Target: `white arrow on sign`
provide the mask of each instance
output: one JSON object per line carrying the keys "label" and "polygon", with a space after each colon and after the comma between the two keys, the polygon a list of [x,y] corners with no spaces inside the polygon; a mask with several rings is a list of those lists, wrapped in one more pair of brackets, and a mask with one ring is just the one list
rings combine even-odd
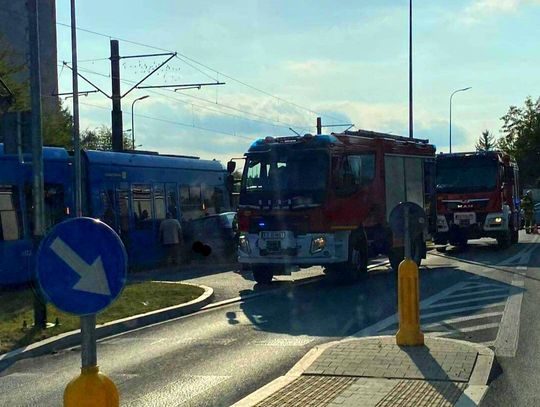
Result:
{"label": "white arrow on sign", "polygon": [[50,246],[51,250],[81,277],[79,281],[73,286],[73,289],[103,295],[110,296],[111,294],[106,275],[104,270],[102,261],[100,256],[91,264],[87,263],[61,239],[57,236]]}

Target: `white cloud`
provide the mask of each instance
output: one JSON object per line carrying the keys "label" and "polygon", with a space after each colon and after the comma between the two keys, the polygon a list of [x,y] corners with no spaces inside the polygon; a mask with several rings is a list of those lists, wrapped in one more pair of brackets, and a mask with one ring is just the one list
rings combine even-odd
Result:
{"label": "white cloud", "polygon": [[531,4],[540,4],[540,0],[476,0],[468,6],[465,9],[462,13],[462,22],[470,24],[478,23],[488,16],[512,13],[518,10],[520,7]]}

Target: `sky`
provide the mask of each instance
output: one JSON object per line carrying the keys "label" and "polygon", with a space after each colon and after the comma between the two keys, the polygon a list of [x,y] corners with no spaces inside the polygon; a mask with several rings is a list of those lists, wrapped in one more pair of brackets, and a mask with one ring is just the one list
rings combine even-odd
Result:
{"label": "sky", "polygon": [[[133,100],[147,94],[151,97],[136,102],[134,109],[135,139],[140,149],[213,158],[225,161],[232,157],[241,157],[254,139],[267,136],[293,135],[290,128],[299,133],[315,132],[316,117],[321,115],[323,125],[354,124],[354,128],[408,135],[408,0],[343,1],[233,0],[227,1],[141,0],[77,1],[77,43],[80,73],[110,95],[110,38],[120,39],[120,56],[178,52],[176,57],[145,81],[143,85],[168,85],[220,81],[227,84],[177,92],[172,89],[135,89],[123,99],[124,129],[131,129],[131,108]],[[452,151],[474,150],[474,143],[485,129],[498,136],[502,117],[511,105],[522,105],[527,96],[540,97],[539,65],[540,0],[413,0],[414,136],[428,138],[442,152],[448,152],[449,120],[449,97],[454,90],[471,86],[470,90],[454,95],[452,107]],[[71,73],[61,62],[71,63],[70,12],[68,0],[57,0],[57,28],[60,92],[71,92]],[[80,98],[81,129],[91,129],[101,125],[110,125],[111,100],[98,92]],[[122,89],[124,93],[168,56],[121,59]],[[79,90],[92,90],[92,86],[80,79]],[[339,131],[347,127],[326,127],[323,132]],[[65,99],[66,106],[71,107],[72,99]]]}

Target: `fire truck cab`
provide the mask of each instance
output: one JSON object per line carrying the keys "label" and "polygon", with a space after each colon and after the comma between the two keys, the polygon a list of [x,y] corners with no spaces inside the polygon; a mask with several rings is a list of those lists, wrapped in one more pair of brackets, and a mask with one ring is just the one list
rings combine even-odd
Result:
{"label": "fire truck cab", "polygon": [[507,155],[497,151],[439,154],[436,159],[437,183],[437,231],[434,237],[435,243],[442,246],[436,249],[445,252],[447,244],[464,248],[468,240],[489,237],[497,239],[499,247],[503,248],[518,241],[518,234],[520,226],[519,196],[519,173],[517,164]]}
{"label": "fire truck cab", "polygon": [[[427,141],[362,130],[338,134],[290,137],[269,137],[255,141],[247,151],[239,199],[238,224],[240,230],[238,257],[239,262],[252,269],[255,280],[260,283],[270,283],[274,274],[283,274],[285,270],[318,265],[324,266],[326,272],[354,279],[366,272],[369,257],[387,254],[395,270],[403,257],[403,241],[394,240],[388,222],[390,211],[401,202],[408,201],[417,203],[429,213],[430,224],[435,225],[434,155],[436,149]],[[427,226],[425,232],[413,239],[413,256],[418,264],[425,255],[425,243],[428,233]]]}

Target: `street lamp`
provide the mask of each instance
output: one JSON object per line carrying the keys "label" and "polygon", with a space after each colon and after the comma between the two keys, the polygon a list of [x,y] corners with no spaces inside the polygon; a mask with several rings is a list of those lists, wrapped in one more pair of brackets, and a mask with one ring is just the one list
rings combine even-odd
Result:
{"label": "street lamp", "polygon": [[132,102],[131,111],[132,126],[131,130],[132,146],[133,150],[135,150],[135,140],[134,121],[134,106],[137,101],[145,99],[149,97],[149,95],[146,95],[136,99]]}
{"label": "street lamp", "polygon": [[450,97],[449,110],[449,152],[452,153],[452,99],[455,93],[466,91],[472,88],[470,87],[460,89],[456,90],[452,93]]}

